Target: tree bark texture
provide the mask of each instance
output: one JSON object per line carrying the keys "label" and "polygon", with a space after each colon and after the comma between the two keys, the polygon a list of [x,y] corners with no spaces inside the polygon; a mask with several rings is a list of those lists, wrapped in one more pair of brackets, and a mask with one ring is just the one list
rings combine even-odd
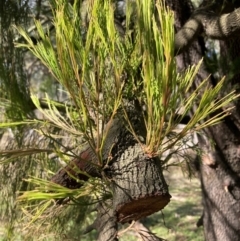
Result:
{"label": "tree bark texture", "polygon": [[114,174],[112,178],[113,196],[113,207],[116,211],[118,222],[125,223],[133,220],[137,220],[150,215],[164,208],[169,202],[171,197],[168,192],[168,187],[164,179],[162,172],[159,158],[151,158],[146,155],[142,147],[138,142],[133,146],[129,146],[123,153],[117,161],[113,163]]}
{"label": "tree bark texture", "polygon": [[96,229],[98,232],[98,236],[97,241],[116,241],[118,240],[117,235],[117,219],[115,214],[115,210],[112,207],[112,200],[108,200],[108,201],[100,203],[98,207],[98,216],[97,220],[95,224]]}
{"label": "tree bark texture", "polygon": [[[66,167],[62,168],[52,177],[51,181],[63,186],[74,189],[74,188],[78,188],[82,185],[78,180],[87,181],[89,176],[96,177],[102,177],[102,171],[108,170],[109,160],[112,164],[113,157],[117,158],[119,155],[119,147],[123,151],[127,146],[132,144],[136,142],[135,138],[127,128],[128,124],[124,117],[124,113],[120,110],[114,119],[109,121],[106,126],[101,136],[105,135],[104,140],[103,146],[100,152],[98,154],[94,146],[97,143],[87,144],[82,149],[78,157],[73,159]],[[128,111],[130,120],[134,129],[138,128],[139,129],[136,133],[142,138],[146,135],[146,131],[143,125],[141,113],[135,110],[134,105],[130,105]],[[95,139],[94,142],[98,142]]]}
{"label": "tree bark texture", "polygon": [[[208,131],[209,138],[215,141],[216,163],[215,167],[210,167],[206,165],[201,165],[201,179],[203,195],[203,205],[204,207],[203,222],[205,237],[207,241],[213,240],[240,241],[240,137],[240,126],[239,121],[240,115],[239,111],[240,109],[239,100],[235,101],[235,108],[232,112],[231,115],[225,118],[224,122],[212,128]],[[220,45],[222,57],[228,60],[228,64],[223,65],[223,74],[228,75],[231,71],[230,67],[240,56],[239,37],[235,37],[222,41]],[[239,73],[237,73],[228,83],[229,89],[234,87],[239,94]]]}
{"label": "tree bark texture", "polygon": [[240,151],[239,138],[235,136],[237,132],[232,129],[233,126],[229,117],[225,121],[217,126],[211,128],[208,132],[208,137],[212,139],[216,143],[215,148],[215,166],[210,166],[203,163],[200,167],[201,181],[204,211],[203,214],[203,224],[205,237],[207,241],[215,240],[238,241],[240,240],[240,168]]}

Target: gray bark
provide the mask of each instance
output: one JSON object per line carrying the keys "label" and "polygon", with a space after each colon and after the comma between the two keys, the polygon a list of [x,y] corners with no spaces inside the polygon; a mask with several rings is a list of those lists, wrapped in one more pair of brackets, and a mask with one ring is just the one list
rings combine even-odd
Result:
{"label": "gray bark", "polygon": [[[104,143],[101,153],[97,153],[96,149],[88,143],[81,151],[78,158],[74,158],[66,167],[62,168],[52,177],[51,181],[58,184],[72,189],[78,188],[83,184],[78,180],[87,181],[89,176],[94,177],[101,177],[101,170],[104,166],[103,162],[107,162],[108,158],[111,154],[111,150],[118,140],[121,131],[124,126],[123,121],[117,118],[116,119],[109,121],[105,128],[104,134],[107,135],[106,140]],[[94,146],[97,143],[93,143]]]}
{"label": "gray bark", "polygon": [[162,173],[160,160],[156,157],[152,158],[145,154],[142,146],[138,143],[133,146],[129,146],[119,158],[113,164],[113,169],[114,171],[112,179],[113,197],[113,209],[116,210],[118,222],[125,223],[133,220],[137,220],[150,215],[164,208],[169,202],[171,197],[168,192],[168,188]]}
{"label": "gray bark", "polygon": [[117,219],[115,214],[115,210],[112,207],[112,200],[108,200],[107,202],[103,202],[99,204],[98,209],[98,217],[96,223],[95,221],[95,226],[98,232],[98,236],[97,241],[116,241],[118,240],[117,233]]}
{"label": "gray bark", "polygon": [[[63,186],[71,188],[78,188],[83,184],[78,181],[81,180],[85,181],[88,180],[89,176],[96,177],[102,177],[102,172],[108,169],[110,159],[118,158],[120,154],[118,149],[121,148],[121,152],[130,145],[131,145],[137,141],[135,139],[127,127],[128,125],[127,121],[125,120],[123,111],[119,110],[119,112],[114,119],[109,121],[105,127],[100,140],[103,138],[103,146],[100,152],[95,149],[96,143],[88,144],[80,152],[79,157],[72,160],[66,167],[62,168],[55,174],[51,180],[56,183]],[[140,112],[136,111],[135,106],[130,103],[126,108],[128,109],[129,117],[132,124],[137,133],[141,138],[145,135],[146,131],[142,122],[142,117]]]}
{"label": "gray bark", "polygon": [[175,37],[175,51],[177,54],[183,51],[190,46],[193,41],[201,34],[204,33],[208,37],[214,39],[226,39],[238,35],[240,32],[240,8],[237,8],[230,13],[219,15],[212,11],[205,9],[197,10],[184,25],[177,33]]}
{"label": "gray bark", "polygon": [[213,166],[204,164],[200,166],[201,180],[203,199],[203,204],[204,208],[203,219],[204,232],[206,240],[215,240],[238,241],[240,240],[240,202],[239,204],[240,196],[240,187],[239,183],[240,179],[240,168],[239,141],[234,134],[237,132],[232,132],[233,123],[228,119],[223,123],[219,124],[218,126],[212,127],[208,133],[209,138],[215,141],[216,145],[215,155],[215,165]]}

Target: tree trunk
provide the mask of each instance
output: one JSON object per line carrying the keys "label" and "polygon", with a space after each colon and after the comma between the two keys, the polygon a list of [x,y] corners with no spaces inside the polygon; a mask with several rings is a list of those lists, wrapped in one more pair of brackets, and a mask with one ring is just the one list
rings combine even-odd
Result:
{"label": "tree trunk", "polygon": [[[234,241],[240,241],[240,137],[240,126],[239,122],[240,114],[239,112],[240,104],[239,100],[234,103],[235,107],[230,116],[226,117],[222,123],[212,128],[208,131],[209,138],[213,140],[215,144],[215,157],[216,165],[212,167],[205,165],[201,165],[201,178],[204,210],[203,217],[204,234],[207,241],[215,240]],[[228,59],[229,64],[223,66],[223,74],[226,74],[229,78],[230,68],[233,61],[240,57],[239,37],[226,40],[220,44],[222,57]],[[236,74],[228,83],[228,90],[239,84],[239,74]],[[239,92],[239,86],[235,89]]]}
{"label": "tree trunk", "polygon": [[232,129],[233,126],[229,117],[224,122],[210,129],[208,136],[216,143],[215,147],[216,151],[214,155],[215,161],[215,165],[213,166],[206,165],[203,163],[200,168],[202,192],[203,196],[203,208],[204,206],[203,219],[204,233],[207,241],[221,240],[228,241],[240,241],[240,187],[239,183],[240,165],[240,151],[239,138],[235,136],[237,132]]}

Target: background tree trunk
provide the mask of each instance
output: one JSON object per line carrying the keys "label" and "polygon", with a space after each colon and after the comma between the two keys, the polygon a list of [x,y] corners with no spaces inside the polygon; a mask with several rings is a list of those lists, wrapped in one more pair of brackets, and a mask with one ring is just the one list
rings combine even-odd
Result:
{"label": "background tree trunk", "polygon": [[[240,240],[240,163],[240,133],[239,114],[240,102],[239,100],[234,103],[235,107],[229,117],[225,118],[225,121],[216,126],[209,129],[208,136],[215,142],[215,153],[216,165],[212,167],[206,165],[202,165],[200,170],[201,178],[204,210],[203,219],[204,232],[206,240],[215,240],[238,241]],[[233,66],[240,56],[239,37],[237,37],[224,41],[226,42],[221,41],[220,48],[222,59],[227,59],[230,64],[222,66],[223,74],[230,77],[231,71],[236,68]],[[239,74],[236,74],[227,84],[227,89],[234,88],[239,94]]]}
{"label": "background tree trunk", "polygon": [[[211,146],[211,142],[215,143],[214,148],[208,148],[208,155],[214,158],[213,165],[208,165],[203,160],[200,164],[200,175],[203,201],[203,222],[205,238],[208,241],[216,241],[220,240],[229,241],[240,241],[240,187],[239,183],[240,171],[240,146],[239,101],[235,103],[235,108],[231,116],[227,117],[221,124],[210,128],[206,132],[208,138],[207,142],[198,144],[204,149]],[[177,57],[179,70],[186,68],[186,66],[196,63],[205,55],[205,45],[203,40],[200,36],[191,46],[186,52]],[[178,31],[190,16],[191,8],[186,1],[171,1],[167,0],[167,4],[175,11],[175,25]],[[230,53],[230,45],[234,54],[230,54],[230,58],[240,57],[239,41],[235,41],[231,40],[231,44],[225,43],[225,53]],[[204,66],[203,66],[195,81],[196,87],[202,80],[206,78],[209,74]],[[232,86],[239,82],[239,76],[236,77],[228,84]],[[217,80],[212,77],[209,80],[215,85]],[[204,1],[205,5],[211,1]],[[235,7],[238,7],[239,3],[235,3]],[[237,89],[239,92],[239,85]]]}
{"label": "background tree trunk", "polygon": [[202,164],[200,167],[201,182],[203,203],[204,210],[203,215],[203,220],[204,232],[206,240],[217,240],[236,241],[240,240],[240,195],[239,181],[240,165],[239,159],[240,155],[238,132],[234,131],[234,126],[230,118],[227,118],[224,122],[212,128],[208,131],[208,135],[215,143],[215,153],[214,155],[216,164],[212,166]]}

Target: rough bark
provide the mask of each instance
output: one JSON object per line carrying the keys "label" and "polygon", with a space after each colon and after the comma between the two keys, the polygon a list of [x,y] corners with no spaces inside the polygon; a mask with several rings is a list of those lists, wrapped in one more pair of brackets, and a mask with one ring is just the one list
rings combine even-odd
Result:
{"label": "rough bark", "polygon": [[123,153],[117,161],[113,163],[114,174],[112,178],[113,196],[113,209],[116,210],[117,218],[119,222],[124,223],[134,220],[138,220],[154,213],[164,208],[169,202],[171,197],[168,192],[168,188],[163,176],[159,158],[151,158],[146,155],[141,145],[138,143],[133,146],[129,146]]}
{"label": "rough bark", "polygon": [[[83,148],[79,155],[79,157],[72,160],[66,167],[62,168],[52,177],[51,181],[63,186],[74,189],[74,188],[78,188],[83,184],[78,181],[81,180],[85,181],[88,180],[89,176],[96,177],[102,177],[102,171],[108,170],[108,163],[113,157],[117,158],[119,154],[117,150],[120,146],[122,148],[121,152],[129,145],[136,142],[135,138],[133,136],[127,128],[128,124],[123,115],[123,111],[119,111],[119,112],[114,119],[109,121],[104,129],[101,139],[104,135],[104,143],[102,148],[100,152],[93,148],[96,143],[91,144],[87,144],[85,148]],[[136,132],[141,136],[144,136],[146,131],[142,127],[142,123],[141,114],[136,110],[134,105],[129,104],[128,109],[129,115],[132,125],[136,128],[138,125],[141,130]]]}
{"label": "rough bark", "polygon": [[180,53],[190,46],[193,41],[201,34],[204,33],[208,37],[215,39],[224,39],[238,35],[240,32],[240,8],[237,8],[231,12],[226,14],[219,15],[216,11],[212,11],[212,6],[211,6],[196,10],[189,19],[184,25],[177,33],[175,37],[175,50],[176,54]]}
{"label": "rough bark", "polygon": [[96,223],[95,221],[95,226],[98,232],[98,236],[97,241],[116,241],[118,240],[117,235],[117,219],[115,214],[115,210],[112,207],[112,200],[108,200],[108,201],[100,203],[98,207],[98,217]]}
{"label": "rough bark", "polygon": [[[213,127],[208,131],[208,135],[215,143],[215,160],[216,164],[213,168],[206,165],[201,165],[201,179],[203,194],[203,204],[204,208],[203,219],[204,232],[206,240],[213,240],[240,241],[240,184],[239,186],[240,177],[239,147],[240,141],[239,137],[240,129],[239,120],[240,116],[239,109],[239,100],[234,102],[235,108],[232,112],[231,116],[227,117],[222,123],[217,126]],[[220,45],[222,58],[227,59],[227,64],[222,65],[222,73],[227,75],[229,78],[230,67],[239,56],[240,58],[239,37],[230,38],[225,41],[221,41]],[[239,84],[239,73],[228,82],[228,88],[230,89]],[[236,89],[239,94],[239,88],[236,88]]]}
{"label": "rough bark", "polygon": [[236,131],[233,131],[231,122],[228,118],[222,123],[215,127],[211,128],[208,134],[209,138],[212,138],[216,144],[215,149],[216,149],[215,158],[215,165],[211,166],[204,164],[200,166],[201,180],[203,199],[203,208],[204,206],[203,219],[204,233],[207,241],[217,240],[232,241],[240,241],[240,186],[240,168],[239,141],[236,135]]}
{"label": "rough bark", "polygon": [[[211,141],[215,142],[216,146],[207,150],[207,155],[203,155],[202,162],[200,162],[200,172],[203,200],[203,206],[204,210],[202,220],[204,228],[204,234],[207,241],[230,240],[237,241],[240,239],[240,219],[239,210],[240,206],[239,199],[239,162],[238,149],[239,143],[238,139],[239,133],[239,118],[235,114],[227,118],[224,122],[217,126],[209,129],[207,133],[209,138],[206,143],[198,143],[204,149],[211,146]],[[188,65],[198,62],[204,55],[205,48],[202,40],[199,37],[197,42],[192,43],[187,50],[177,57],[179,70],[183,69]],[[183,13],[189,12],[187,5],[182,5],[181,1],[172,1],[173,8],[175,11],[175,25],[177,29],[181,28],[188,17],[190,17]],[[196,79],[195,84],[196,87],[205,78],[209,75],[203,66]],[[198,27],[203,28],[199,33],[204,31],[203,26],[198,25],[201,23],[197,23]],[[194,29],[192,33],[196,34]],[[236,48],[234,52],[236,53]]]}
{"label": "rough bark", "polygon": [[101,177],[101,170],[104,166],[108,159],[111,154],[112,149],[118,141],[119,136],[121,133],[122,128],[124,128],[124,122],[118,118],[113,119],[115,120],[110,120],[106,126],[104,132],[105,135],[107,135],[101,153],[101,161],[99,158],[97,151],[94,147],[88,144],[84,147],[80,153],[78,158],[73,159],[66,167],[62,168],[52,177],[51,181],[63,186],[73,189],[78,188],[83,184],[78,180],[87,181],[89,178],[89,176],[94,177]]}

